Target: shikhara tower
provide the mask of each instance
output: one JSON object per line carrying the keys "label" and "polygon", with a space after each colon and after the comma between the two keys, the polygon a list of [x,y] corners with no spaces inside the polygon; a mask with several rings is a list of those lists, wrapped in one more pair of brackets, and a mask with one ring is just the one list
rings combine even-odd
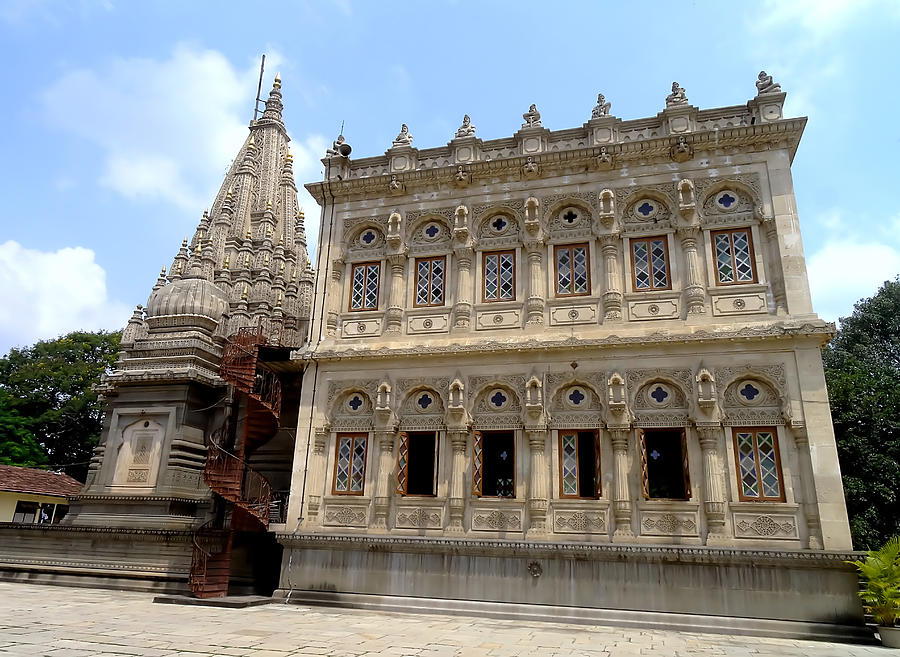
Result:
{"label": "shikhara tower", "polygon": [[124,330],[120,361],[100,386],[108,402],[107,424],[86,485],[64,527],[5,528],[0,534],[0,568],[90,576],[101,583],[190,591],[203,598],[254,589],[296,600],[464,609],[507,603],[543,605],[531,614],[779,632],[793,636],[860,636],[862,617],[849,558],[850,536],[819,350],[834,330],[812,311],[790,169],[806,120],[783,117],[784,92],[762,72],[753,98],[741,105],[700,110],[676,82],[657,115],[632,121],[616,118],[602,93],[583,126],[551,132],[533,104],[513,136],[482,141],[468,114],[446,146],[418,150],[406,123],[383,155],[352,160],[343,135],[324,156],[325,180],[306,186],[322,206],[317,276],[308,261],[277,80],[208,213]]}

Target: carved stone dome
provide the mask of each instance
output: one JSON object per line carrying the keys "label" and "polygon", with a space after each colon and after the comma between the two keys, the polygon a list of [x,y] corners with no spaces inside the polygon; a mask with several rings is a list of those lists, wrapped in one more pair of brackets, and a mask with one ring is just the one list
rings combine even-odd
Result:
{"label": "carved stone dome", "polygon": [[151,331],[155,328],[196,327],[213,331],[228,309],[227,294],[212,282],[197,276],[188,275],[154,291],[149,297],[146,309],[146,318]]}

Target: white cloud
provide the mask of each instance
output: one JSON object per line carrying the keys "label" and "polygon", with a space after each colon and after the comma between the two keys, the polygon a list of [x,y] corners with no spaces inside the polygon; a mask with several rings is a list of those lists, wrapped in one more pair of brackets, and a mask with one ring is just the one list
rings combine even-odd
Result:
{"label": "white cloud", "polygon": [[[60,130],[84,139],[101,150],[105,164],[97,182],[131,200],[156,199],[171,203],[193,218],[210,205],[223,175],[245,139],[258,77],[258,63],[248,63],[245,69],[236,68],[221,52],[179,43],[166,59],[116,58],[99,70],[78,69],[67,72],[49,86],[43,94],[44,110],[49,121]],[[325,139],[313,134],[292,142],[297,180],[319,179],[319,159],[324,153]],[[269,82],[283,62],[279,53],[270,49],[267,54],[266,77]],[[316,213],[310,197],[300,199],[311,215]],[[285,79],[285,93],[290,94],[291,80]],[[301,95],[303,85],[296,84],[296,92]]]}
{"label": "white cloud", "polygon": [[105,270],[95,262],[94,251],[81,247],[67,247],[54,252],[44,252],[23,247],[14,240],[0,244],[0,307],[4,308],[0,316],[0,353],[6,353],[11,346],[24,346],[40,339],[49,339],[73,330],[114,330],[124,327],[131,310],[123,304],[108,298]]}
{"label": "white cloud", "polygon": [[804,32],[804,40],[808,46],[814,46],[843,28],[848,20],[855,14],[868,9],[873,3],[869,0],[768,0],[760,7],[753,8],[754,23],[760,31],[786,28]]}
{"label": "white cloud", "polygon": [[900,248],[884,242],[861,242],[850,239],[830,238],[823,247],[809,257],[807,263],[813,306],[820,316],[830,321],[851,314],[854,303],[862,298],[872,296],[884,281],[894,279],[900,272]]}

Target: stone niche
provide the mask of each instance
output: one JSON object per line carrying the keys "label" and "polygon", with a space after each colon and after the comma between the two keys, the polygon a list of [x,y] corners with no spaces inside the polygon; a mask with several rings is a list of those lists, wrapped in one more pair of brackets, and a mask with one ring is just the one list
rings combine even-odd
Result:
{"label": "stone niche", "polygon": [[160,418],[142,417],[128,424],[122,432],[118,445],[114,447],[115,464],[110,485],[133,488],[152,488],[156,486],[163,440],[165,436],[165,427]]}

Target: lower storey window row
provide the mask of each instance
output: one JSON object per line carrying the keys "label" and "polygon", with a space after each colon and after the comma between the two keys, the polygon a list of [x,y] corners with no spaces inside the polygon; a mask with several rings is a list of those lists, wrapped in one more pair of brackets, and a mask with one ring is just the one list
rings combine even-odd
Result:
{"label": "lower storey window row", "polygon": [[[690,468],[685,430],[680,428],[640,429],[638,437],[642,496],[649,500],[689,500],[691,496]],[[783,478],[775,428],[770,426],[732,429],[740,501],[785,501]],[[558,430],[558,455],[559,495],[563,498],[597,499],[602,496],[601,451],[599,433],[595,430]],[[474,431],[472,442],[472,494],[479,497],[516,498],[516,439],[514,430],[502,431]],[[439,453],[439,437],[437,432],[400,432],[398,440],[395,490],[399,495],[437,496]],[[333,494],[363,495],[369,435],[361,434],[337,434]]]}

